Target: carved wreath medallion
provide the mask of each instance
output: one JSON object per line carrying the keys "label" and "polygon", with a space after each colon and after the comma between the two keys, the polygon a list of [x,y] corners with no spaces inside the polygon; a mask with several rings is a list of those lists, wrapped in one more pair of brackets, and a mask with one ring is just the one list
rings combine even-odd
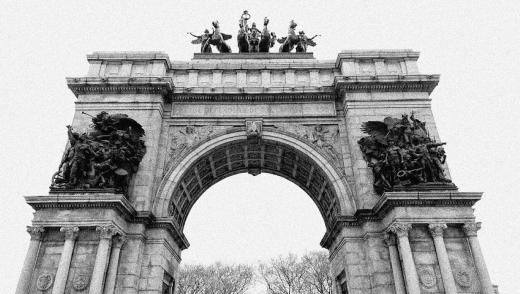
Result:
{"label": "carved wreath medallion", "polygon": [[43,274],[38,277],[36,284],[37,289],[41,291],[44,291],[48,289],[52,286],[53,282],[53,278],[52,275],[48,274]]}
{"label": "carved wreath medallion", "polygon": [[419,274],[420,281],[424,286],[429,288],[435,286],[436,282],[436,278],[432,270],[427,269],[424,269],[420,270],[418,274]]}
{"label": "carved wreath medallion", "polygon": [[462,270],[458,270],[455,274],[455,279],[458,284],[463,287],[469,287],[471,284],[471,277],[468,271],[467,271],[463,269]]}
{"label": "carved wreath medallion", "polygon": [[79,274],[74,277],[73,282],[72,284],[74,289],[78,291],[84,290],[88,285],[89,281],[89,277],[86,275],[82,274]]}

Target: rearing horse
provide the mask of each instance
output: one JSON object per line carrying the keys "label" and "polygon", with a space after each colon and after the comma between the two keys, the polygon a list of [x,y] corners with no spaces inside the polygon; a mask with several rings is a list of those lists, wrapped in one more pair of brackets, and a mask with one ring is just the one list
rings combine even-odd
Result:
{"label": "rearing horse", "polygon": [[232,37],[233,36],[221,33],[219,23],[218,21],[213,21],[212,23],[214,27],[214,31],[210,40],[210,44],[216,46],[218,51],[221,53],[231,53],[231,49],[229,45],[225,43],[225,40],[231,39]]}
{"label": "rearing horse", "polygon": [[269,49],[274,46],[276,38],[276,34],[274,32],[270,33],[267,27],[269,20],[266,16],[264,19],[264,28],[261,35],[261,39],[259,45],[259,51],[262,52],[269,52]]}
{"label": "rearing horse", "polygon": [[287,36],[277,40],[278,42],[282,44],[280,47],[279,52],[291,52],[294,48],[294,47],[299,41],[299,37],[295,32],[295,27],[298,25],[292,20],[291,20],[288,31],[288,35]]}

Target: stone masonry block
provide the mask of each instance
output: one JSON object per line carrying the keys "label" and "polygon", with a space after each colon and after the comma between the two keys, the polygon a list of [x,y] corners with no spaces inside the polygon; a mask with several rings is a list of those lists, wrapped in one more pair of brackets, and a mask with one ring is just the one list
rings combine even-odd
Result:
{"label": "stone masonry block", "polygon": [[365,265],[349,265],[348,269],[349,275],[353,277],[356,276],[367,276],[368,274],[367,266]]}
{"label": "stone masonry block", "polygon": [[388,272],[390,273],[374,273],[372,276],[373,285],[375,286],[384,285],[389,285],[394,284],[393,280],[393,276],[392,272]]}

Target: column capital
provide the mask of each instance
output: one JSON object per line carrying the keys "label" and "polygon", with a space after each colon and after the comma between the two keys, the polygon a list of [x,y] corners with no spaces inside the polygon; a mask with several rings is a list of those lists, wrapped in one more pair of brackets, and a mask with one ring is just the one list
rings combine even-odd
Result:
{"label": "column capital", "polygon": [[447,225],[444,223],[433,223],[428,226],[430,232],[433,237],[443,236],[443,232],[446,228],[447,230]]}
{"label": "column capital", "polygon": [[114,240],[113,247],[116,248],[120,248],[127,242],[128,238],[122,235],[120,235]]}
{"label": "column capital", "polygon": [[481,229],[481,222],[468,222],[470,223],[465,223],[462,227],[466,235],[466,236],[470,237],[471,236],[477,236],[477,231]]}
{"label": "column capital", "polygon": [[27,232],[30,234],[31,238],[31,242],[32,240],[41,241],[43,238],[43,234],[45,230],[43,227],[33,226],[27,226]]}
{"label": "column capital", "polygon": [[389,231],[394,233],[395,234],[399,237],[408,237],[408,231],[412,229],[412,225],[409,223],[402,223],[396,222],[389,227]]}
{"label": "column capital", "polygon": [[111,239],[114,235],[119,234],[119,232],[116,228],[115,226],[111,225],[107,226],[97,226],[95,230],[100,232],[100,239]]}
{"label": "column capital", "polygon": [[396,238],[394,234],[386,233],[383,236],[383,240],[388,247],[391,246],[396,246]]}
{"label": "column capital", "polygon": [[65,227],[60,228],[60,231],[65,233],[65,239],[68,240],[73,240],[77,239],[79,231],[79,227],[69,226]]}

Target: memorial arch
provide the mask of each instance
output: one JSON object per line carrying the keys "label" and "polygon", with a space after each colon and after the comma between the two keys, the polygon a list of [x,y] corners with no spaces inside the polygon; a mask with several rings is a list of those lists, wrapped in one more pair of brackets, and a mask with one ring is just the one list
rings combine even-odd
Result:
{"label": "memorial arch", "polygon": [[419,53],[411,50],[351,50],[339,52],[335,60],[318,60],[310,53],[196,53],[191,61],[173,61],[163,52],[96,52],[87,56],[90,66],[87,76],[67,78],[68,86],[77,98],[67,151],[55,175],[48,195],[27,196],[25,201],[35,209],[32,226],[28,227],[31,239],[16,293],[80,293],[100,294],[123,293],[166,293],[173,291],[183,250],[190,246],[182,229],[190,210],[203,192],[216,182],[238,173],[272,173],[295,183],[311,197],[321,213],[327,230],[320,244],[329,251],[334,293],[481,293],[492,294],[493,289],[476,235],[481,223],[476,223],[472,207],[482,196],[480,192],[461,192],[452,181],[431,109],[431,93],[439,83],[439,75],[420,73],[417,64]]}

